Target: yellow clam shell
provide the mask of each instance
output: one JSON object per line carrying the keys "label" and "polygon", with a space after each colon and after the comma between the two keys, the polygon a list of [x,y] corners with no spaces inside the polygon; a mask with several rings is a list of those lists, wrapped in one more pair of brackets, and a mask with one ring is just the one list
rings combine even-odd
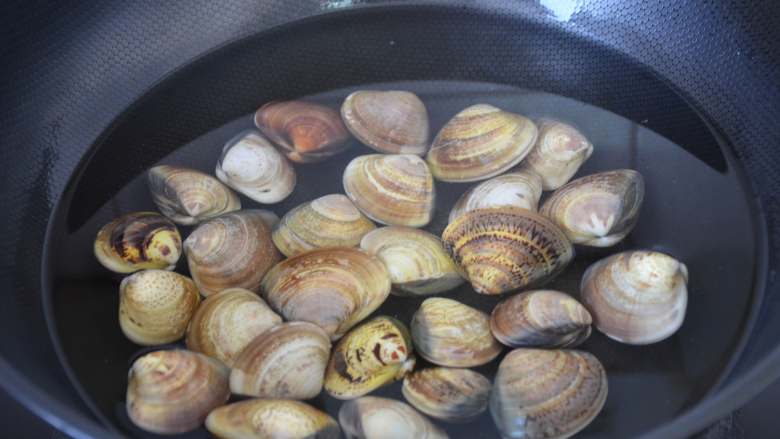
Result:
{"label": "yellow clam shell", "polygon": [[412,344],[408,330],[401,322],[389,317],[381,316],[355,328],[342,338],[334,348],[325,375],[325,390],[332,396],[339,399],[352,399],[365,395],[378,388],[402,377],[414,367],[415,359],[412,353]]}
{"label": "yellow clam shell", "polygon": [[232,366],[237,355],[253,340],[260,334],[282,322],[281,317],[274,312],[261,298],[251,291],[240,288],[228,288],[208,297],[201,303],[191,321],[187,330],[186,343],[188,349],[199,352],[222,361],[228,366]]}
{"label": "yellow clam shell", "polygon": [[240,199],[228,187],[212,176],[193,169],[164,165],[152,167],[148,172],[148,184],[153,200],[162,214],[178,224],[187,225],[195,224],[241,208]]}
{"label": "yellow clam shell", "polygon": [[425,162],[420,157],[408,154],[396,155],[373,154],[356,157],[348,165],[344,172],[343,183],[346,194],[363,213],[370,218],[383,224],[416,227],[422,227],[430,222],[433,215],[435,196],[433,178]]}
{"label": "yellow clam shell", "polygon": [[454,288],[463,283],[463,279],[460,275],[457,267],[444,248],[438,237],[422,230],[406,227],[390,226],[377,229],[366,234],[360,242],[360,247],[367,252],[376,256],[384,263],[390,275],[394,288],[407,295],[427,295],[440,293]]}
{"label": "yellow clam shell", "polygon": [[479,373],[469,369],[438,367],[434,367],[416,371],[406,376],[403,383],[402,391],[405,398],[410,404],[422,412],[432,417],[454,423],[464,423],[472,421],[487,409],[491,383],[487,378]]}
{"label": "yellow clam shell", "polygon": [[277,247],[285,256],[290,257],[314,249],[321,248],[357,246],[364,235],[374,229],[375,225],[359,211],[345,195],[339,194],[330,194],[300,205],[287,213],[273,230],[272,238]]}
{"label": "yellow clam shell", "polygon": [[608,388],[605,370],[596,357],[587,352],[572,350],[548,350],[519,348],[508,353],[501,362],[494,383],[489,405],[492,417],[503,438],[536,439],[564,439],[572,436],[587,426],[600,412],[606,400]]}
{"label": "yellow clam shell", "polygon": [[200,302],[200,296],[194,282],[185,276],[165,270],[143,270],[124,278],[120,284],[119,321],[122,332],[132,341],[141,345],[158,345],[172,342],[182,338],[193,315]]}
{"label": "yellow clam shell", "polygon": [[480,209],[462,214],[443,231],[443,242],[455,261],[462,267],[473,287],[478,293],[494,295],[545,282],[559,274],[573,258],[574,250],[566,235],[548,219],[534,212],[522,208],[506,207],[498,208]]}
{"label": "yellow clam shell", "polygon": [[230,381],[231,391],[236,394],[267,398],[292,399],[309,399],[318,395],[322,388],[325,369],[329,357],[331,345],[329,336],[319,327],[307,322],[290,322],[278,325],[259,335],[243,349],[236,358],[231,370]]}
{"label": "yellow clam shell", "polygon": [[99,262],[109,270],[119,273],[129,273],[144,269],[164,269],[173,270],[182,252],[181,237],[174,223],[162,215],[152,212],[134,212],[119,217],[102,227],[98,233],[94,243],[94,253]]}
{"label": "yellow clam shell", "polygon": [[200,427],[210,411],[225,403],[229,399],[228,377],[229,369],[218,361],[200,354],[183,350],[161,350],[144,355],[134,362],[129,372],[126,399],[126,409],[129,417],[134,424],[145,430],[160,434],[184,433]]}
{"label": "yellow clam shell", "polygon": [[327,414],[305,403],[291,400],[273,399],[251,399],[230,404],[213,410],[208,416],[205,423],[209,432],[221,439],[338,439],[340,435],[340,430],[336,421]]}
{"label": "yellow clam shell", "polygon": [[279,263],[270,270],[263,280],[262,287],[263,295],[267,302],[288,321],[306,321],[316,324],[322,328],[335,340],[345,334],[349,329],[369,315],[383,303],[389,294],[391,285],[388,273],[383,263],[378,259],[358,249],[349,247],[314,250],[292,257]]}
{"label": "yellow clam shell", "polygon": [[420,356],[434,364],[451,367],[474,367],[488,363],[500,354],[502,347],[490,332],[489,317],[483,312],[454,300],[443,298],[427,298],[412,318],[411,333],[415,348]]}
{"label": "yellow clam shell", "polygon": [[482,180],[501,174],[516,165],[527,155],[537,138],[538,130],[532,121],[522,116],[508,112],[487,104],[478,104],[465,109],[453,117],[441,130],[434,140],[426,158],[432,172],[437,180],[452,182],[468,182]]}

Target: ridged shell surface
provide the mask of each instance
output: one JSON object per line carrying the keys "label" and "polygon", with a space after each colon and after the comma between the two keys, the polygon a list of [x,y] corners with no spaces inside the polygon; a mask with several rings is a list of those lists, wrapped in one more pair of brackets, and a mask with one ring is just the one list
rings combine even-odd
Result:
{"label": "ridged shell surface", "polygon": [[162,214],[178,224],[187,225],[195,224],[241,208],[241,204],[238,196],[222,183],[212,176],[193,169],[164,165],[159,165],[150,169],[147,174],[149,187],[153,200]]}

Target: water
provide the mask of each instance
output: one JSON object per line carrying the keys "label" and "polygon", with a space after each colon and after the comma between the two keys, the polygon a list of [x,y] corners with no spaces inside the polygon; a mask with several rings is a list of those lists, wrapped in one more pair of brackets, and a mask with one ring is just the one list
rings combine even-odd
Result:
{"label": "water", "polygon": [[[633,437],[691,407],[717,385],[738,348],[750,312],[755,245],[750,214],[744,192],[732,164],[725,170],[712,168],[681,147],[637,124],[601,109],[559,96],[493,84],[452,82],[413,82],[364,86],[371,89],[405,89],[419,94],[429,110],[432,134],[461,109],[473,104],[486,103],[534,118],[551,116],[575,125],[594,143],[594,153],[575,177],[617,168],[633,168],[644,174],[647,193],[637,226],[623,243],[608,249],[577,248],[577,256],[567,270],[547,286],[576,296],[581,275],[590,263],[621,250],[642,248],[665,251],[686,263],[690,272],[688,315],[680,331],[665,341],[647,346],[627,346],[608,339],[596,331],[580,348],[594,353],[604,364],[609,378],[609,395],[602,413],[579,437]],[[145,434],[130,424],[123,409],[127,369],[135,357],[145,351],[125,339],[117,323],[119,277],[100,267],[92,255],[92,241],[98,229],[113,218],[129,211],[155,210],[141,173],[95,212],[74,212],[88,220],[69,228],[65,220],[82,197],[89,197],[97,188],[86,187],[77,180],[72,201],[61,208],[51,243],[52,296],[60,341],[77,380],[101,417],[128,433]],[[341,176],[346,165],[353,157],[374,152],[353,140],[351,149],[320,164],[295,165],[299,180],[294,194],[279,204],[264,206],[281,215],[300,204],[329,193],[342,193]],[[212,173],[223,144],[238,132],[253,126],[250,114],[202,136],[170,153],[159,162],[190,167]],[[437,201],[435,218],[425,229],[439,236],[445,226],[450,208],[462,193],[475,184],[436,183]],[[470,424],[454,426],[440,423],[453,437],[498,437],[488,413]],[[422,299],[390,297],[376,313],[395,316],[408,324]],[[500,298],[479,296],[466,285],[443,295],[489,312]],[[337,108],[352,88],[326,92],[305,98]],[[336,416],[340,402],[322,394],[311,402]],[[399,382],[372,393],[402,399]],[[476,369],[492,378],[501,359]],[[104,172],[86,164],[84,175]],[[242,196],[245,209],[260,205]],[[176,270],[187,273],[184,257]],[[204,429],[185,436],[206,437]],[[184,237],[192,230],[188,227],[180,227]]]}

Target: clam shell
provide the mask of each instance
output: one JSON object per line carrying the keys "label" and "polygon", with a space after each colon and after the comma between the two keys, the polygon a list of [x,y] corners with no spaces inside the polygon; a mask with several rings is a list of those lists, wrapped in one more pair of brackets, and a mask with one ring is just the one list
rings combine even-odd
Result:
{"label": "clam shell", "polygon": [[686,265],[663,253],[648,251],[628,251],[611,256],[595,263],[586,270],[581,283],[581,296],[583,303],[592,314],[596,328],[611,338],[624,343],[641,345],[661,341],[676,332],[683,323],[687,304],[687,291],[688,273]]}
{"label": "clam shell", "polygon": [[535,290],[516,295],[498,304],[493,310],[490,321],[491,330],[495,338],[505,345],[511,347],[542,347],[553,348],[574,347],[585,341],[591,333],[591,315],[577,300],[566,294],[552,290]]}
{"label": "clam shell", "polygon": [[309,399],[318,395],[322,389],[325,369],[329,358],[331,345],[329,336],[319,327],[307,322],[291,322],[278,325],[259,335],[245,347],[237,357],[233,365],[230,377],[230,388],[233,393],[238,394],[266,398],[293,399]]}
{"label": "clam shell", "polygon": [[574,249],[564,233],[548,219],[534,212],[521,208],[505,207],[474,210],[461,215],[444,230],[443,239],[445,247],[465,272],[467,278],[478,293],[494,295],[545,282],[559,274],[574,257]]}
{"label": "clam shell", "polygon": [[239,210],[241,206],[239,198],[227,187],[218,180],[209,175],[193,169],[163,165],[152,167],[148,172],[148,184],[153,200],[162,214],[178,224],[189,225],[204,221],[222,214]]}
{"label": "clam shell", "polygon": [[174,269],[182,251],[181,237],[174,223],[163,216],[153,212],[134,212],[119,217],[102,227],[98,233],[94,243],[94,253],[99,262],[106,268],[117,273],[129,273],[144,269]]}
{"label": "clam shell", "polygon": [[364,144],[379,152],[395,154],[410,154],[423,155],[428,148],[429,128],[428,114],[424,104],[417,96],[412,93],[404,91],[356,91],[346,98],[341,108],[341,115],[346,126],[352,134]]}
{"label": "clam shell", "polygon": [[426,159],[435,178],[442,181],[455,182],[468,182],[482,180],[501,174],[516,165],[527,155],[537,138],[538,130],[532,121],[522,116],[505,111],[487,104],[478,104],[465,109],[453,117],[441,130],[434,140]]}
{"label": "clam shell", "polygon": [[296,175],[292,165],[259,133],[251,130],[239,134],[227,142],[223,149],[222,154],[216,166],[215,172],[218,178],[227,185],[255,201],[266,204],[279,202],[291,194],[295,187],[296,181]]}
{"label": "clam shell", "polygon": [[503,438],[534,439],[561,439],[570,437],[586,427],[600,412],[606,400],[608,387],[605,370],[596,357],[586,352],[571,350],[544,350],[519,348],[506,355],[499,366],[490,399],[490,412]]}
{"label": "clam shell", "polygon": [[537,122],[539,134],[534,146],[520,165],[521,169],[533,172],[540,176],[543,190],[554,190],[565,184],[572,178],[583,163],[592,155],[593,146],[582,133],[569,124],[553,120],[541,120]]}
{"label": "clam shell", "polygon": [[263,275],[281,258],[271,239],[271,231],[267,224],[265,215],[253,210],[247,210],[239,212],[230,213],[211,220],[197,227],[183,243],[191,275],[204,296],[208,296],[224,289],[236,287],[258,292]]}
{"label": "clam shell", "polygon": [[327,414],[305,403],[291,400],[269,399],[251,399],[230,404],[216,409],[210,413],[206,419],[206,427],[210,433],[221,439],[338,439],[340,435],[340,430],[336,421]]}
{"label": "clam shell", "polygon": [[347,142],[349,135],[337,111],[325,106],[301,101],[287,101],[283,102],[270,102],[264,105],[255,113],[254,122],[258,129],[281,149],[289,160],[300,163],[310,163],[324,160],[344,150],[349,146]]}
{"label": "clam shell", "polygon": [[374,154],[356,157],[348,165],[344,172],[343,183],[346,194],[363,213],[370,218],[383,224],[416,227],[422,227],[430,222],[433,215],[435,196],[433,178],[425,162],[416,155],[386,155]]}
{"label": "clam shell", "polygon": [[361,249],[379,258],[385,265],[388,271],[394,288],[401,291],[400,295],[410,295],[415,296],[435,294],[450,290],[464,282],[459,273],[458,268],[447,253],[438,237],[422,230],[406,227],[391,226],[377,229],[365,235],[360,243]]}
{"label": "clam shell", "polygon": [[427,298],[412,318],[411,333],[415,348],[420,355],[428,361],[437,365],[453,367],[474,367],[488,363],[500,354],[502,347],[491,334],[488,315],[478,310],[451,299],[441,298]]}
{"label": "clam shell", "polygon": [[338,399],[352,399],[365,395],[378,388],[402,377],[414,367],[415,359],[412,353],[413,348],[408,330],[401,322],[389,317],[380,316],[351,330],[334,348],[325,375],[325,389],[332,396]]}
{"label": "clam shell", "polygon": [[313,249],[322,248],[357,246],[364,235],[374,229],[375,225],[359,211],[345,195],[339,194],[330,194],[303,204],[285,214],[278,226],[273,229],[272,238],[278,249],[286,256],[290,257]]}
{"label": "clam shell", "polygon": [[416,371],[406,376],[403,383],[402,391],[405,398],[410,404],[422,412],[432,417],[453,423],[464,423],[472,421],[487,409],[491,385],[490,381],[484,376],[477,372],[468,369],[435,367]]}
{"label": "clam shell", "polygon": [[449,216],[449,223],[453,222],[456,218],[464,213],[478,209],[500,207],[516,207],[536,211],[542,192],[541,180],[537,175],[529,172],[514,172],[501,175],[485,181],[474,187],[463,194],[454,205]]}
{"label": "clam shell", "polygon": [[641,174],[628,168],[591,175],[577,179],[556,190],[553,194],[543,205],[539,212],[549,218],[560,227],[573,243],[598,247],[612,246],[622,240],[633,228],[636,223],[644,195],[644,183]]}
{"label": "clam shell", "polygon": [[200,302],[198,291],[193,281],[187,277],[173,272],[162,270],[143,270],[126,277],[120,283],[119,321],[122,332],[132,341],[141,345],[158,345],[172,342],[182,338],[193,315]]}
{"label": "clam shell", "polygon": [[161,350],[144,355],[134,362],[128,374],[128,385],[126,399],[126,409],[129,417],[134,424],[147,431],[162,434],[170,434],[181,433],[193,430],[200,426],[211,410],[225,403],[229,399],[228,377],[229,369],[218,361],[197,353],[181,350]]}
{"label": "clam shell", "polygon": [[403,438],[426,439],[444,439],[448,437],[446,433],[407,404],[400,401],[384,398],[366,396],[361,398],[343,403],[339,411],[339,422],[347,439],[398,439]]}
{"label": "clam shell", "polygon": [[387,270],[380,260],[357,249],[344,247],[315,250],[298,255],[281,262],[272,268],[264,278],[262,292],[269,304],[287,320],[294,321],[307,321],[316,324],[325,330],[333,339],[337,339],[379,307],[385,300],[389,294],[391,284]]}
{"label": "clam shell", "polygon": [[187,330],[186,343],[188,349],[199,352],[219,360],[231,367],[236,357],[248,344],[260,334],[282,322],[281,317],[271,310],[261,298],[251,291],[240,288],[228,288],[208,297],[201,303],[191,321]]}

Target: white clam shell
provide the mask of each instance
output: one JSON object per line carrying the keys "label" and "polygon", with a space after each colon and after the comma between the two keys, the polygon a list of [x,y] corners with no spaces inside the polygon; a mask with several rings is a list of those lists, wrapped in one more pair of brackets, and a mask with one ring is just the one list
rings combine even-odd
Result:
{"label": "white clam shell", "polygon": [[516,207],[536,211],[538,207],[538,203],[542,193],[542,186],[540,176],[530,172],[511,172],[485,181],[465,192],[454,205],[449,216],[449,223],[453,222],[457,217],[467,212],[478,209],[500,207]]}

